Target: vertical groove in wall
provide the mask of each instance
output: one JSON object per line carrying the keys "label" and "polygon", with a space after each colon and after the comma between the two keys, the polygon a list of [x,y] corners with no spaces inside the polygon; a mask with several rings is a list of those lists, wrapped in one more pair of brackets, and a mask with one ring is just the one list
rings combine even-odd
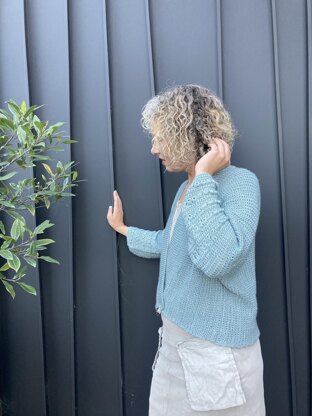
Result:
{"label": "vertical groove in wall", "polygon": [[[155,82],[155,77],[153,57],[153,50],[151,30],[151,18],[149,0],[145,0],[145,5],[146,27],[146,34],[148,58],[149,77],[150,81],[150,86],[151,96],[155,95],[156,91]],[[158,198],[161,226],[163,228],[165,227],[164,208],[162,193],[162,178],[160,169],[163,166],[159,164],[159,159],[155,157],[155,163],[157,164],[156,169],[159,174],[157,176],[157,180]]]}
{"label": "vertical groove in wall", "polygon": [[[77,400],[76,393],[77,389],[76,382],[76,362],[75,339],[75,320],[74,313],[75,309],[74,284],[75,281],[74,276],[74,267],[73,248],[74,244],[73,237],[73,204],[70,199],[71,215],[70,228],[69,233],[71,236],[70,245],[71,243],[70,253],[71,251],[71,270],[70,277],[72,290],[70,294],[69,302],[70,306],[70,319],[69,317],[71,336],[71,373],[71,394],[72,400],[71,411],[71,415],[76,416]],[[67,85],[69,109],[68,108],[69,126],[69,134],[71,138],[71,128],[72,124],[71,115],[71,68],[70,45],[70,16],[69,18],[70,11],[69,0],[67,0],[66,3],[65,8],[67,24],[67,48],[68,54],[67,58],[68,60],[67,65],[68,69],[67,74],[68,85]],[[72,155],[71,151],[72,149],[70,146],[70,153],[69,157],[72,161]]]}
{"label": "vertical groove in wall", "polygon": [[[38,334],[40,345],[41,356],[39,358],[42,363],[41,368],[43,373],[41,379],[44,383],[42,386],[42,391],[44,394],[44,415],[41,416],[46,416],[49,414],[48,409],[48,393],[46,387],[47,383],[46,374],[46,366],[45,345],[44,326],[43,307],[42,302],[43,304],[39,267],[39,263],[37,268],[32,272],[35,274],[38,283],[37,288],[38,303],[39,321],[41,325],[40,328],[40,333]],[[30,76],[31,70],[31,66],[29,50],[27,18],[27,11],[26,0],[22,0],[21,4],[23,8],[24,24],[24,42],[26,65],[26,72],[28,93],[27,94],[28,106],[32,105],[31,94]],[[33,219],[34,227],[37,223],[36,210],[35,215]],[[33,177],[35,177],[36,171],[34,166],[32,172]]]}
{"label": "vertical groove in wall", "polygon": [[218,83],[218,94],[222,100],[224,100],[223,81],[223,71],[222,50],[222,19],[221,0],[216,0],[216,11],[217,15],[216,22],[217,28],[216,26],[217,32],[217,63]]}
{"label": "vertical groove in wall", "polygon": [[[116,189],[115,185],[114,176],[115,171],[114,167],[113,150],[113,138],[111,112],[111,103],[110,80],[110,71],[109,66],[110,58],[109,54],[108,25],[107,0],[103,0],[102,20],[103,36],[103,44],[105,48],[105,53],[106,57],[105,64],[105,71],[106,97],[107,119],[108,133],[107,138],[108,136],[109,169],[111,181],[111,190],[110,194],[112,194],[112,190]],[[116,303],[115,304],[115,318],[116,339],[118,339],[118,356],[121,358],[118,361],[119,367],[118,371],[119,371],[120,382],[118,391],[119,401],[118,415],[122,416],[124,412],[123,391],[124,382],[123,377],[122,348],[121,341],[122,337],[121,328],[121,321],[120,317],[121,313],[119,290],[118,282],[119,282],[118,276],[119,264],[118,267],[114,269],[114,276],[113,280],[115,285],[114,290],[116,295],[115,296]],[[115,243],[114,261],[114,265],[118,264],[118,247]],[[114,233],[114,237],[119,241],[122,236],[118,233]]]}
{"label": "vertical groove in wall", "polygon": [[278,47],[277,18],[276,13],[276,5],[275,0],[271,0],[272,37],[273,45],[273,64],[275,87],[276,116],[277,122],[278,149],[279,159],[280,182],[282,214],[282,238],[284,254],[284,260],[285,280],[287,316],[288,342],[290,366],[290,375],[292,407],[292,415],[297,415],[296,385],[295,370],[295,360],[294,347],[292,313],[291,290],[290,280],[289,261],[288,233],[287,226],[287,213],[286,196],[285,173],[283,145],[282,119],[281,116],[281,102],[280,91],[279,70]]}
{"label": "vertical groove in wall", "polygon": [[308,208],[307,212],[308,218],[308,228],[309,232],[308,239],[308,248],[309,258],[308,262],[309,280],[309,298],[310,336],[310,355],[309,353],[310,361],[310,370],[309,379],[310,385],[308,390],[310,393],[309,402],[310,414],[312,414],[312,396],[311,392],[312,374],[312,307],[312,274],[311,270],[312,254],[312,246],[311,242],[312,236],[312,226],[311,222],[312,214],[312,150],[311,142],[312,138],[312,79],[311,75],[312,67],[312,7],[311,0],[306,0],[306,6],[307,20],[306,24],[307,30],[307,81],[308,85],[307,92],[307,145],[308,153],[307,151],[308,158],[307,162],[308,182],[308,187],[307,198]]}

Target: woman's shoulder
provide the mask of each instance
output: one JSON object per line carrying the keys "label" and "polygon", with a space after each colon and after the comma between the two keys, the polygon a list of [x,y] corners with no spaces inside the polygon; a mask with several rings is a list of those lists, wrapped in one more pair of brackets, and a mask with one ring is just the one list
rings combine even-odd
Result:
{"label": "woman's shoulder", "polygon": [[244,167],[239,167],[234,165],[230,165],[225,169],[224,173],[220,175],[216,175],[216,179],[219,185],[219,188],[222,193],[231,193],[238,191],[246,191],[244,192],[254,191],[260,194],[260,183],[258,178],[255,172],[248,169]]}
{"label": "woman's shoulder", "polygon": [[259,181],[258,177],[257,177],[256,173],[244,167],[241,167],[233,165],[229,165],[229,166],[225,168],[217,173],[217,177],[224,178],[226,178],[228,182],[229,181],[235,181],[235,182],[244,180]]}

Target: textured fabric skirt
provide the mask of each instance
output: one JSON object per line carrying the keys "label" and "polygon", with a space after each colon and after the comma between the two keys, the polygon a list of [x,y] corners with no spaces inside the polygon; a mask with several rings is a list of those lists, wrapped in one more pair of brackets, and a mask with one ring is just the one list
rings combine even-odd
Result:
{"label": "textured fabric skirt", "polygon": [[199,416],[265,416],[265,408],[263,378],[263,361],[259,337],[254,344],[242,348],[224,347],[194,336],[186,332],[162,314],[163,325],[159,328],[159,342],[152,368],[153,374],[150,391],[149,404],[149,416]]}

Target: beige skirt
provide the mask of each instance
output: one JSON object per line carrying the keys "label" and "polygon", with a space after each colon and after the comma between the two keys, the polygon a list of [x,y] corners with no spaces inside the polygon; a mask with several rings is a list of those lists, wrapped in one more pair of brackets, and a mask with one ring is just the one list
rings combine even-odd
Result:
{"label": "beige skirt", "polygon": [[237,416],[265,416],[265,408],[263,378],[263,361],[259,337],[254,344],[242,348],[224,347],[194,336],[186,332],[162,314],[163,325],[159,328],[159,343],[152,368],[153,372],[149,401],[149,416]]}

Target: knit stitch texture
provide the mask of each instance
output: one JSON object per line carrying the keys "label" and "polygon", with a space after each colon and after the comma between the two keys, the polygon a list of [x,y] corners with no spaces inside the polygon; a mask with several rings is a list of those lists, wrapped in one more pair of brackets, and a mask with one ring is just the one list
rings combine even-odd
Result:
{"label": "knit stitch texture", "polygon": [[169,238],[170,228],[177,202],[188,180],[181,184],[176,194],[165,229],[157,231],[150,231],[129,225],[126,239],[129,250],[135,255],[146,258],[160,258],[159,275],[156,296],[156,309],[193,336],[208,340],[222,346],[235,347],[243,347],[253,344],[260,335],[257,319],[256,273],[255,268],[255,240],[260,214],[261,197],[259,181],[256,175],[248,169],[231,165],[214,174],[202,173],[196,175],[186,192],[170,243]]}

